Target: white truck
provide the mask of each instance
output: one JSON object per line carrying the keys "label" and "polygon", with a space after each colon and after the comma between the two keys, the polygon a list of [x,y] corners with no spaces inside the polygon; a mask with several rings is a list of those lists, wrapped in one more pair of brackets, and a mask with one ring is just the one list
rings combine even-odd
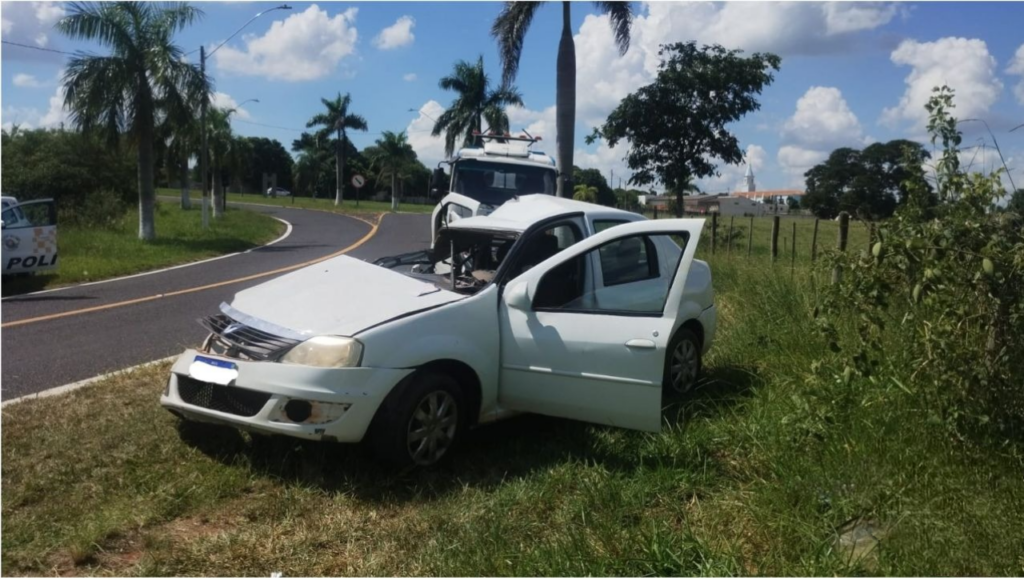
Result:
{"label": "white truck", "polygon": [[24,274],[56,270],[58,257],[57,244],[56,208],[53,199],[32,200],[22,203],[10,196],[0,196],[0,206],[2,206],[2,253],[3,275]]}
{"label": "white truck", "polygon": [[463,218],[488,215],[507,201],[524,195],[535,194],[555,195],[556,189],[557,171],[554,159],[550,155],[530,149],[541,138],[532,136],[514,137],[509,135],[479,134],[483,146],[462,148],[448,163],[451,168],[450,177],[440,166],[434,170],[431,180],[431,194],[436,197],[444,196],[432,212],[431,240],[435,240],[441,227]]}

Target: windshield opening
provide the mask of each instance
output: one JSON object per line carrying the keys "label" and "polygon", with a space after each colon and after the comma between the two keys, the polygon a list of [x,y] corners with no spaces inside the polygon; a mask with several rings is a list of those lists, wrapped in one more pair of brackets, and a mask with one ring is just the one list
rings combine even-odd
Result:
{"label": "windshield opening", "polygon": [[499,205],[516,196],[535,194],[545,194],[554,195],[556,189],[555,172],[552,168],[464,159],[455,164],[452,192],[465,195],[482,203]]}
{"label": "windshield opening", "polygon": [[441,231],[433,249],[377,260],[376,264],[420,280],[429,281],[439,288],[469,295],[474,294],[491,282],[519,236],[517,232],[496,231],[496,232],[445,229]]}

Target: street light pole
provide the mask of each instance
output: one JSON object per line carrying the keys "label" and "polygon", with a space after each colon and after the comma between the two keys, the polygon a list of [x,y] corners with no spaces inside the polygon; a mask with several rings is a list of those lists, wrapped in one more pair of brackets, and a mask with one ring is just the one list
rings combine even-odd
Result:
{"label": "street light pole", "polygon": [[[209,91],[204,93],[201,103],[201,147],[200,164],[202,175],[203,188],[202,203],[202,223],[203,229],[207,229],[209,225],[209,204],[207,182],[208,145],[207,136],[208,129],[206,122],[207,103],[209,99]],[[292,6],[283,4],[258,13],[213,49],[209,55],[213,54],[251,23],[262,15],[275,10],[291,10]],[[200,46],[200,67],[201,75],[205,79],[206,60],[207,56],[204,46]]]}

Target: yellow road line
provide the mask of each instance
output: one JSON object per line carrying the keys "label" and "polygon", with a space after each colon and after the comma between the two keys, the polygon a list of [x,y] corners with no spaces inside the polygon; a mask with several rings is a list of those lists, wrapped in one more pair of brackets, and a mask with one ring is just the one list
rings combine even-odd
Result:
{"label": "yellow road line", "polygon": [[137,298],[109,304],[13,321],[1,324],[0,328],[7,328],[95,312],[113,309],[186,294],[194,293],[274,275],[301,268],[345,254],[359,247],[375,236],[383,219],[383,214],[377,224],[371,224],[367,221],[359,220],[371,225],[371,230],[364,237],[349,246],[329,255],[302,263],[234,279],[196,287],[160,294]]}

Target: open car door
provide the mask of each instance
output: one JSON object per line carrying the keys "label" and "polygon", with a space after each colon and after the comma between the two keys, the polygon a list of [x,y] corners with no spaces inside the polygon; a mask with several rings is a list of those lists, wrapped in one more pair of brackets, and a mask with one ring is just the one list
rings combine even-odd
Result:
{"label": "open car door", "polygon": [[57,267],[57,238],[56,209],[53,199],[43,199],[24,202],[4,208],[2,214],[2,252],[3,274],[29,273],[53,270]]}
{"label": "open car door", "polygon": [[703,224],[703,218],[635,222],[611,228],[578,243],[543,262],[506,284],[499,307],[501,358],[499,401],[503,408],[655,432],[660,431],[662,386],[666,351],[673,332],[685,321],[677,320],[680,300]]}

